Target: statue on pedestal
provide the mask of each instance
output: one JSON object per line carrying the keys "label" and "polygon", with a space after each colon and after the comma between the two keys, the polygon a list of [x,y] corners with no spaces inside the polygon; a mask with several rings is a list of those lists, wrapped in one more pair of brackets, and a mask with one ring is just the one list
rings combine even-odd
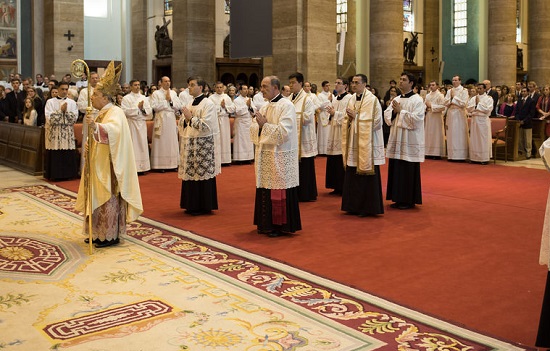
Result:
{"label": "statue on pedestal", "polygon": [[415,65],[414,59],[416,54],[416,49],[419,43],[418,40],[418,33],[416,32],[411,32],[412,38],[412,39],[408,41],[409,40],[405,39],[404,46],[406,46],[406,49],[404,49],[404,55],[406,55],[406,58],[405,63],[413,65]]}
{"label": "statue on pedestal", "polygon": [[157,25],[156,27],[157,29],[155,33],[155,37],[157,53],[156,57],[159,58],[167,57],[171,57],[172,53],[172,40],[169,35],[168,26],[171,22],[171,20],[166,21],[164,17],[163,20],[164,24],[161,26]]}
{"label": "statue on pedestal", "polygon": [[517,69],[523,70],[524,69],[523,62],[523,49],[516,46],[517,48]]}

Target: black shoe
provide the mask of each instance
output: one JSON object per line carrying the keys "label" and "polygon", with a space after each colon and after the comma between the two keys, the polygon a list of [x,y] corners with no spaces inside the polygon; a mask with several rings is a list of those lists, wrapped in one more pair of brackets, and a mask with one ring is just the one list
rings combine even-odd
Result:
{"label": "black shoe", "polygon": [[97,248],[101,248],[105,247],[112,246],[119,244],[119,238],[117,238],[113,240],[103,240],[105,241],[97,240],[99,241],[95,243],[95,247]]}
{"label": "black shoe", "polygon": [[[92,242],[94,244],[100,241],[98,240],[100,239],[93,239]],[[85,238],[87,239],[84,239],[84,242],[87,244],[89,244],[89,238]]]}
{"label": "black shoe", "polygon": [[389,206],[392,208],[399,208],[399,203],[393,203]]}
{"label": "black shoe", "polygon": [[274,237],[278,237],[283,235],[283,233],[279,231],[273,231],[267,234],[269,238],[270,237],[272,238]]}
{"label": "black shoe", "polygon": [[410,209],[415,207],[415,205],[414,204],[400,203],[397,208],[401,210]]}
{"label": "black shoe", "polygon": [[338,190],[334,190],[330,192],[329,191],[329,195],[342,195],[342,192]]}
{"label": "black shoe", "polygon": [[185,213],[193,216],[197,216],[206,214],[210,214],[213,212],[209,210],[185,210]]}

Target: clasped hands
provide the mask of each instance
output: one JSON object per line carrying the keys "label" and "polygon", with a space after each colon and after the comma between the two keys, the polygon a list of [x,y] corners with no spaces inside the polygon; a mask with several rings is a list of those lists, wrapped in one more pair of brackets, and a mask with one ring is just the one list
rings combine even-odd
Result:
{"label": "clasped hands", "polygon": [[253,115],[253,117],[255,117],[258,124],[261,129],[266,122],[267,122],[267,118],[264,116],[258,111],[256,111]]}

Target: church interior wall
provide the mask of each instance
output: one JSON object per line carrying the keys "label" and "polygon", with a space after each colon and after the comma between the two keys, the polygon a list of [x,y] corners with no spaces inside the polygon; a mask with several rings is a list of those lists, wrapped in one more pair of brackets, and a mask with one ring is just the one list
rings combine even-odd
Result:
{"label": "church interior wall", "polygon": [[121,34],[123,30],[121,21],[122,13],[122,1],[105,0],[104,3],[107,6],[106,17],[98,17],[84,16],[84,57],[88,60],[115,60],[120,61],[123,59],[122,54],[122,36]]}
{"label": "church interior wall", "polygon": [[[132,77],[132,61],[138,59],[132,55],[131,3],[139,0],[87,0],[96,6],[104,2],[108,7],[108,16],[104,18],[86,16],[82,19],[75,15],[76,7],[65,5],[70,1],[53,1],[54,6],[32,0],[17,0],[19,15],[17,70],[25,76],[31,76],[36,73],[59,74],[66,72],[68,68],[66,62],[76,58],[97,61],[121,60],[124,68],[122,80],[127,81],[133,78],[143,79],[151,83],[153,79],[153,62],[156,58],[155,30],[157,25],[163,25],[164,9],[162,0],[141,0],[146,11],[146,20],[147,36],[144,40],[147,54],[145,59],[139,56],[140,62],[146,62],[147,70],[146,75],[140,72],[140,77]],[[359,72],[366,73],[371,81],[378,72],[370,72],[370,65],[369,22],[375,14],[369,12],[371,1],[349,0],[348,27],[344,63],[341,67],[336,64],[322,66],[318,63],[319,57],[325,57],[337,39],[331,38],[324,49],[319,47],[319,30],[324,37],[329,34],[316,20],[315,16],[321,16],[328,22],[333,22],[334,13],[326,14],[334,1],[316,0],[325,7],[313,6],[313,2],[299,2],[303,6],[292,5],[293,10],[279,11],[276,21],[289,24],[274,32],[273,41],[276,60],[271,57],[262,59],[264,74],[278,74],[286,77],[290,71],[301,70],[315,83],[319,76],[331,81],[337,73],[347,75]],[[414,31],[419,33],[419,45],[416,50],[415,63],[437,80],[437,63],[444,62],[440,79],[451,79],[454,74],[460,75],[464,82],[469,79],[479,80],[487,78],[488,58],[492,53],[488,51],[488,36],[487,19],[489,15],[486,2],[468,1],[468,44],[452,45],[452,0],[418,0],[413,2],[415,21]],[[223,42],[229,31],[229,15],[225,13],[225,0],[215,0],[215,58],[223,58]],[[519,0],[521,37],[518,47],[523,49],[523,63],[525,72],[529,69],[528,30],[528,0]],[[440,16],[435,28],[427,35],[425,25],[431,23],[429,18],[425,18],[425,7],[434,7],[431,1],[437,1]],[[77,36],[69,43],[64,35],[70,28]],[[47,15],[50,11],[57,16],[53,24],[48,24]],[[173,23],[167,27],[170,34],[174,39]],[[67,44],[75,45],[73,51],[67,51]],[[410,32],[403,32],[403,39],[411,36]],[[329,67],[330,73],[325,74],[325,66]],[[165,18],[170,21],[174,17],[170,15]],[[430,49],[435,46],[434,52],[430,54]],[[79,24],[84,26],[84,30],[78,28]],[[60,12],[64,20],[59,20]]]}
{"label": "church interior wall", "polygon": [[216,0],[215,7],[215,19],[216,23],[215,30],[215,42],[216,47],[215,54],[216,58],[220,58],[224,57],[224,41],[230,31],[229,24],[229,14],[225,14],[225,0]]}
{"label": "church interior wall", "polygon": [[480,29],[479,20],[480,3],[476,1],[468,1],[468,14],[467,43],[463,44],[453,44],[453,34],[452,1],[442,1],[442,23],[441,27],[442,35],[442,58],[444,62],[444,69],[442,75],[443,80],[447,79],[451,80],[453,76],[458,75],[462,78],[463,83],[470,79],[478,80],[480,60],[479,55],[479,38],[478,34]]}

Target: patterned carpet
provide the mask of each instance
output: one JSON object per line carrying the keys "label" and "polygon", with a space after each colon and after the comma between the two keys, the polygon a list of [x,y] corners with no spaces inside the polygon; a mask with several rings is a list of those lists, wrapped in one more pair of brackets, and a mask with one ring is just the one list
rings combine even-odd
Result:
{"label": "patterned carpet", "polygon": [[0,190],[0,350],[160,350],[300,350],[522,350],[512,345],[444,322],[293,268],[145,218],[131,225],[121,245],[97,250],[90,256],[82,235],[82,218],[74,209],[74,194],[50,186],[29,186]]}

